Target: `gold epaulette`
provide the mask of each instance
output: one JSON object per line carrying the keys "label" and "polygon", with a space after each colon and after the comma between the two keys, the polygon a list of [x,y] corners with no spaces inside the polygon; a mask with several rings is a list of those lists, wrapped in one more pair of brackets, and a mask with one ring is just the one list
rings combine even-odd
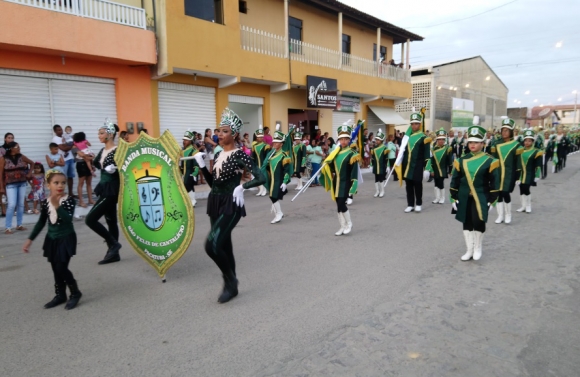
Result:
{"label": "gold epaulette", "polygon": [[517,148],[515,153],[517,154],[515,155],[520,155],[524,152],[524,148],[522,146],[521,148]]}
{"label": "gold epaulette", "polygon": [[353,157],[351,157],[350,162],[351,166],[353,164],[361,161],[361,158],[360,154],[356,153],[358,154],[353,155]]}
{"label": "gold epaulette", "polygon": [[424,140],[424,144],[428,144],[432,142],[432,138],[430,137],[426,137]]}
{"label": "gold epaulette", "polygon": [[496,152],[496,148],[494,145],[491,149],[491,152],[494,153]]}
{"label": "gold epaulette", "polygon": [[497,168],[499,168],[500,164],[499,160],[495,159],[494,160],[491,164],[489,170],[490,173],[494,171]]}
{"label": "gold epaulette", "polygon": [[544,155],[544,151],[541,150],[540,149],[536,155],[536,158],[541,157]]}
{"label": "gold epaulette", "polygon": [[453,165],[456,171],[460,171],[460,166],[459,161],[457,158],[455,161],[454,159]]}
{"label": "gold epaulette", "polygon": [[292,162],[291,158],[287,157],[282,160],[283,166],[288,165],[286,164],[292,163]]}

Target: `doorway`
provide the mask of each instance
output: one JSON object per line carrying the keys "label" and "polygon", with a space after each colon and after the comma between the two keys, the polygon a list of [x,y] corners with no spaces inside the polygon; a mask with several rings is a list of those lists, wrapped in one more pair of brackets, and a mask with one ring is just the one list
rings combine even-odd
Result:
{"label": "doorway", "polygon": [[318,110],[288,109],[288,124],[292,124],[296,125],[297,129],[307,135],[310,140],[315,136],[318,129],[319,129],[318,116]]}

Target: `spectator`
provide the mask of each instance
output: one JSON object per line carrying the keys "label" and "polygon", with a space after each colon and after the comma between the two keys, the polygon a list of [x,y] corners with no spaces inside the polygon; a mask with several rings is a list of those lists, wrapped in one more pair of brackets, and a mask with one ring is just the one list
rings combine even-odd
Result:
{"label": "spectator", "polygon": [[120,134],[120,139],[126,141],[124,142],[129,142],[129,135],[127,131],[121,131]]}
{"label": "spectator", "polygon": [[265,143],[271,146],[272,146],[273,140],[271,134],[270,136],[270,131],[269,127],[266,127],[262,130],[264,130],[264,139],[263,139]]}
{"label": "spectator", "polygon": [[[394,137],[392,134],[388,136],[388,141],[386,145],[386,146],[389,151],[388,159],[389,161],[389,166],[392,170],[393,169],[396,158],[399,148],[394,142],[395,138]],[[394,179],[394,181],[398,181],[397,173],[393,171]]]}
{"label": "spectator", "polygon": [[55,135],[52,140],[53,143],[57,144],[59,150],[63,157],[65,164],[63,171],[67,178],[68,191],[69,195],[74,197],[78,199],[73,193],[73,179],[75,176],[75,161],[71,150],[73,147],[72,145],[68,145],[66,141],[63,136],[63,131],[60,125],[57,124],[53,126],[53,131]]}
{"label": "spectator", "polygon": [[319,128],[316,132],[316,134],[314,138],[318,141],[320,141],[320,140],[322,136],[321,131]]}
{"label": "spectator", "polygon": [[397,64],[396,64],[394,59],[391,59],[389,62],[390,65],[393,66],[397,66]]}
{"label": "spectator", "polygon": [[[314,139],[311,146],[310,144],[308,147],[312,153],[308,155],[312,166],[312,170],[311,174],[315,174],[320,168],[323,157],[323,152],[322,148],[318,145],[318,141]],[[311,186],[320,186],[317,176]]]}
{"label": "spectator", "polygon": [[86,185],[86,189],[88,202],[89,205],[94,205],[95,203],[93,199],[92,186],[92,179],[95,173],[90,168],[85,158],[85,154],[82,150],[77,153],[76,164],[76,169],[78,176],[78,183],[77,188],[78,198],[78,206],[85,208],[88,206],[84,202],[82,193],[83,185]]}
{"label": "spectator", "polygon": [[216,145],[219,144],[219,139],[218,135],[219,131],[216,127],[216,129],[214,129],[214,133],[212,137],[212,139]]}
{"label": "spectator", "polygon": [[[5,134],[4,139],[4,143],[0,148],[0,157],[4,157],[6,153],[6,149],[5,149],[8,143],[10,143],[14,141],[14,135],[9,132]],[[5,200],[3,200],[3,196],[4,198],[6,197],[5,192],[0,191],[0,200],[2,212],[2,216],[5,216],[6,212],[6,207]]]}
{"label": "spectator", "polygon": [[20,153],[20,145],[14,141],[5,146],[6,155],[0,158],[0,193],[5,193],[8,199],[6,216],[5,231],[6,234],[13,234],[12,224],[15,208],[17,212],[17,223],[16,230],[27,230],[22,224],[24,209],[24,204],[28,182],[32,177],[34,162],[29,159]]}
{"label": "spectator", "polygon": [[50,143],[49,146],[50,154],[45,156],[49,169],[57,170],[64,173],[64,168],[66,164],[62,155],[60,154],[58,145],[55,143]]}
{"label": "spectator", "polygon": [[33,202],[33,214],[39,214],[40,212],[37,208],[42,201],[46,199],[45,190],[45,171],[42,162],[34,162],[34,169],[31,182],[32,189],[31,193]]}
{"label": "spectator", "polygon": [[206,153],[206,163],[210,166],[209,171],[212,171],[213,167],[214,151],[214,149],[218,144],[213,141],[212,133],[210,128],[205,129],[204,142]]}

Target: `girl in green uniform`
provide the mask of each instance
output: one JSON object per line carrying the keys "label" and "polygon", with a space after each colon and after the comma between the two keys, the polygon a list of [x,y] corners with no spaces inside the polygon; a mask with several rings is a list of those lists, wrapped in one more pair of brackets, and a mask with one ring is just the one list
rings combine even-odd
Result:
{"label": "girl in green uniform", "polygon": [[520,156],[520,161],[521,173],[519,179],[516,183],[520,188],[521,207],[516,212],[522,212],[531,213],[531,197],[530,186],[536,186],[542,175],[543,161],[544,152],[534,147],[535,132],[531,130],[526,130],[524,133],[524,151]]}
{"label": "girl in green uniform", "polygon": [[[183,182],[186,190],[189,194],[193,207],[196,206],[195,188],[194,183],[196,181],[199,174],[199,167],[197,163],[194,159],[181,161],[180,169],[183,175]],[[193,146],[194,134],[190,131],[186,131],[183,137],[183,157],[190,157],[200,152]]]}
{"label": "girl in green uniform", "polygon": [[372,171],[375,176],[375,186],[376,190],[374,197],[384,197],[384,182],[389,171],[389,155],[391,151],[383,144],[386,135],[379,129],[376,136],[373,138],[376,145],[371,151],[371,159]]}
{"label": "girl in green uniform", "polygon": [[444,180],[448,177],[449,166],[452,166],[452,153],[453,149],[448,145],[446,144],[447,138],[447,132],[442,128],[435,133],[436,141],[432,149],[431,156],[426,168],[434,179],[434,184],[435,198],[432,203],[444,204],[445,198]]}
{"label": "girl in green uniform", "polygon": [[266,186],[269,190],[269,195],[273,205],[273,211],[275,214],[275,218],[270,222],[273,224],[280,222],[284,215],[281,210],[280,201],[287,192],[287,184],[291,181],[292,167],[292,160],[288,154],[284,151],[282,147],[286,137],[283,133],[276,129],[273,139],[273,148],[266,160],[267,167],[266,170],[267,174],[266,177],[267,181]]}
{"label": "girl in green uniform", "polygon": [[[74,308],[78,303],[82,295],[78,288],[77,283],[68,267],[70,260],[76,253],[77,239],[73,224],[73,218],[75,207],[75,202],[73,198],[65,194],[65,189],[67,185],[67,178],[60,170],[49,170],[46,174],[46,180],[50,193],[49,198],[41,201],[41,213],[38,221],[22,249],[24,253],[28,253],[32,243],[48,222],[48,230],[43,245],[44,255],[51,264],[54,276],[56,296],[43,307],[52,308],[66,302],[65,309],[69,310]],[[66,290],[67,284],[71,294],[67,303]]]}
{"label": "girl in green uniform", "polygon": [[461,258],[463,262],[471,259],[480,260],[482,253],[482,243],[490,206],[496,202],[498,196],[499,170],[499,161],[482,151],[484,145],[485,129],[479,126],[473,126],[468,129],[468,147],[470,152],[454,161],[453,175],[450,185],[450,193],[453,200],[453,212],[457,220],[463,223],[463,230],[467,251]]}

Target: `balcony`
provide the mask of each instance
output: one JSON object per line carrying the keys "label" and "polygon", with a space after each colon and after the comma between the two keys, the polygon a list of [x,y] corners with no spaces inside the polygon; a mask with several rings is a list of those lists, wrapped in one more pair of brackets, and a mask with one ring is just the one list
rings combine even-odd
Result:
{"label": "balcony", "polygon": [[366,59],[334,50],[291,39],[289,45],[289,51],[286,49],[287,41],[285,37],[277,35],[245,26],[241,26],[241,46],[243,50],[281,58],[287,58],[290,52],[290,60],[330,68],[367,76],[376,77],[383,79],[407,83],[411,83],[411,75],[410,70],[408,70]]}
{"label": "balcony", "polygon": [[42,9],[88,18],[144,29],[147,27],[146,20],[146,14],[144,9],[134,7],[105,0],[5,0],[5,1]]}

